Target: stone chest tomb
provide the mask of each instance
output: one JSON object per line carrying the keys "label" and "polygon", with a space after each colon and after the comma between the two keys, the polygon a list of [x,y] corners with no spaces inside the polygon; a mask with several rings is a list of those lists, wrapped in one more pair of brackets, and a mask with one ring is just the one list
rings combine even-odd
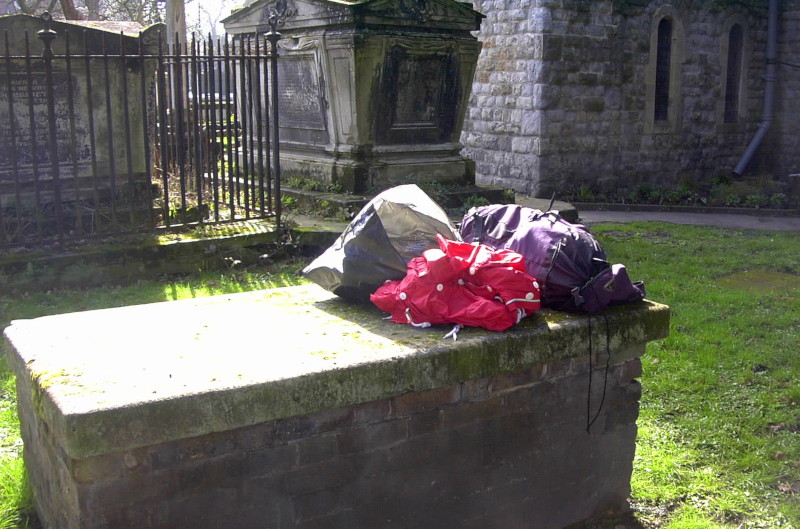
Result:
{"label": "stone chest tomb", "polygon": [[410,182],[429,181],[472,183],[474,179],[473,163],[461,156],[459,140],[480,45],[471,32],[479,29],[482,15],[472,9],[471,4],[452,0],[261,0],[249,3],[224,20],[226,31],[241,39],[269,31],[269,16],[277,15],[281,34],[279,71],[282,168],[285,177],[309,178],[340,185],[344,190],[358,192]]}
{"label": "stone chest tomb", "polygon": [[[15,322],[5,331],[7,363],[16,375],[25,460],[40,517],[46,529],[146,529],[279,528],[562,529],[597,515],[627,510],[641,386],[638,381],[646,342],[668,335],[669,307],[646,301],[607,309],[591,318],[541,310],[504,334],[464,328],[456,341],[441,338],[449,328],[418,329],[385,321],[377,308],[351,305],[313,285],[52,316]],[[163,321],[170,322],[167,334],[159,330]]]}
{"label": "stone chest tomb", "polygon": [[0,16],[0,204],[17,212],[35,208],[47,211],[53,203],[93,209],[113,195],[141,193],[149,181],[144,130],[147,110],[153,106],[147,99],[155,65],[133,56],[155,52],[161,25],[144,30],[139,24],[120,22],[64,22],[26,15]]}

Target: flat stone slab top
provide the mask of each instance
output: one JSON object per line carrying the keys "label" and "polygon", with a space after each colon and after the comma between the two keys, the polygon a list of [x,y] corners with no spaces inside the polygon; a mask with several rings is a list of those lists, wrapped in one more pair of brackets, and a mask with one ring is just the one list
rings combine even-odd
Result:
{"label": "flat stone slab top", "polygon": [[505,372],[560,359],[592,352],[604,362],[606,351],[624,351],[625,347],[665,337],[668,333],[669,307],[648,301],[610,308],[593,317],[543,310],[504,334],[469,328],[462,330],[457,341],[442,338],[449,328],[419,329],[386,321],[375,307],[351,305],[313,285],[83,312],[16,321],[5,330],[9,363],[16,375],[32,379],[37,413],[63,441],[68,456],[78,459],[222,431],[340,406],[345,406]]}

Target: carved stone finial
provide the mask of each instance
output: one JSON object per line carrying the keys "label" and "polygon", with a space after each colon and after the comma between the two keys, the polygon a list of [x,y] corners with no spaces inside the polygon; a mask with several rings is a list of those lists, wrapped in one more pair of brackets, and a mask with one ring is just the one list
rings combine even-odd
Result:
{"label": "carved stone finial", "polygon": [[272,17],[276,17],[276,26],[284,23],[287,18],[297,14],[297,10],[289,0],[277,0],[270,5],[265,6],[261,18],[261,22],[267,22],[272,25],[270,21]]}
{"label": "carved stone finial", "polygon": [[433,13],[432,9],[427,0],[415,0],[405,1],[405,0],[400,3],[400,10],[409,17],[420,22],[425,22]]}

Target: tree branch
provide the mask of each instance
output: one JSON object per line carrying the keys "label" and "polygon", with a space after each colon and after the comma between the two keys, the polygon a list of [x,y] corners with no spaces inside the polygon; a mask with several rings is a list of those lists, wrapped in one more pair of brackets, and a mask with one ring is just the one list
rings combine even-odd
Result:
{"label": "tree branch", "polygon": [[80,20],[83,18],[80,12],[76,8],[73,0],[59,0],[65,19],[70,20]]}

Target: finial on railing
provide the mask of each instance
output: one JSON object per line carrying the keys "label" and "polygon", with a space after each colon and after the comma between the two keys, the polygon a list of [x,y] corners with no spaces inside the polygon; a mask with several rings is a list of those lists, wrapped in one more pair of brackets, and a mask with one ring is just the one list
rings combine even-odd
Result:
{"label": "finial on railing", "polygon": [[45,28],[37,32],[38,37],[43,41],[45,47],[42,53],[42,57],[46,59],[52,59],[54,55],[52,48],[52,41],[56,38],[57,34],[54,30],[51,29],[51,25],[53,18],[51,14],[46,10],[41,16],[41,18],[46,24]]}
{"label": "finial on railing", "polygon": [[268,23],[272,32],[276,32],[279,19],[278,13],[274,10],[270,13],[270,14],[268,18]]}
{"label": "finial on railing", "polygon": [[271,30],[264,36],[271,42],[273,46],[273,52],[278,52],[275,48],[277,41],[281,39],[281,34],[277,31],[277,27],[280,21],[280,17],[278,12],[274,8],[270,13],[267,21]]}

